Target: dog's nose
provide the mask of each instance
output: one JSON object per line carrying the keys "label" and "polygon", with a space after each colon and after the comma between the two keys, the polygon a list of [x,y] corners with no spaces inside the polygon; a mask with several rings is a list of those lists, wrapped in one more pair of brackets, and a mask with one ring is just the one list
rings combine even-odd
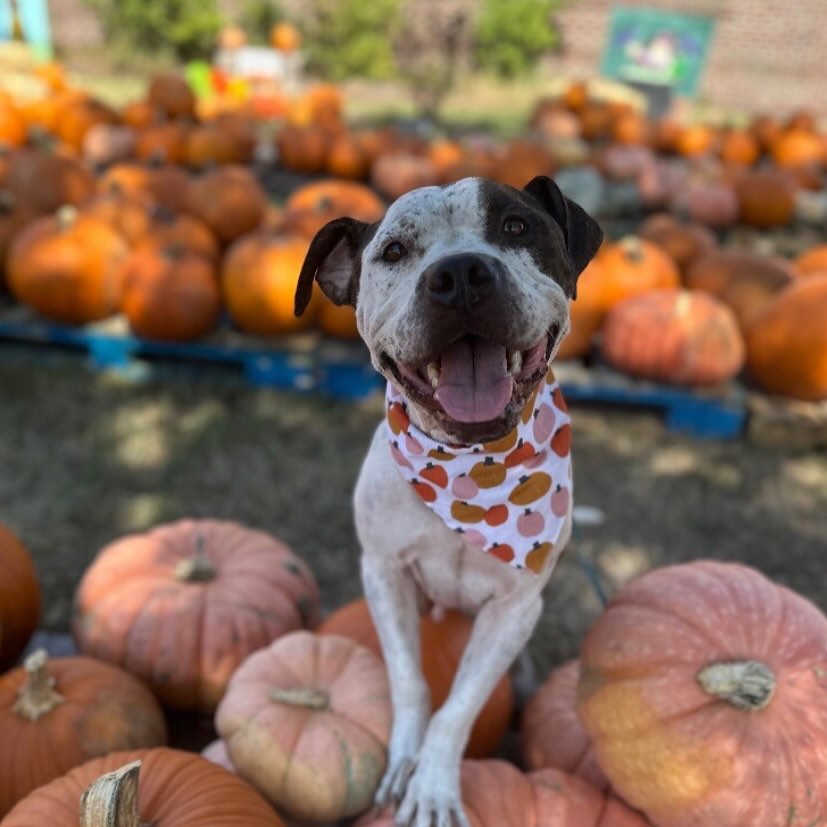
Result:
{"label": "dog's nose", "polygon": [[494,292],[497,282],[497,273],[491,262],[481,256],[470,254],[458,254],[441,259],[427,269],[424,275],[427,293],[432,299],[449,307],[469,307],[480,302]]}

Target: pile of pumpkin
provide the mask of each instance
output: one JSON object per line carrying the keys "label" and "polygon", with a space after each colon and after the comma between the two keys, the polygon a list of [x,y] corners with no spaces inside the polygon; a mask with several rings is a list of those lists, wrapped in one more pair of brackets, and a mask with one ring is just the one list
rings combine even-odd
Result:
{"label": "pile of pumpkin", "polygon": [[[59,827],[156,824],[160,827],[283,825],[282,816],[297,822],[392,827],[392,814],[372,811],[372,798],[384,771],[391,718],[389,687],[376,632],[364,601],[348,604],[319,623],[319,594],[312,572],[292,550],[264,532],[214,520],[185,520],[119,539],[102,550],[84,573],[75,596],[73,631],[81,655],[51,658],[37,649],[12,668],[37,622],[40,596],[32,563],[19,539],[0,526],[0,670],[0,730],[0,823],[5,827],[50,823]],[[476,721],[462,768],[462,793],[471,825],[534,824],[552,827],[688,827],[699,824],[732,827],[817,824],[827,818],[827,619],[810,602],[742,565],[701,561],[652,571],[619,590],[586,636],[579,659],[552,672],[519,713],[521,766],[494,757],[515,713],[511,681],[503,676]],[[421,618],[423,670],[436,708],[445,700],[473,622],[458,612]],[[206,747],[202,756],[165,747],[168,727],[161,707],[213,715],[220,740]]]}

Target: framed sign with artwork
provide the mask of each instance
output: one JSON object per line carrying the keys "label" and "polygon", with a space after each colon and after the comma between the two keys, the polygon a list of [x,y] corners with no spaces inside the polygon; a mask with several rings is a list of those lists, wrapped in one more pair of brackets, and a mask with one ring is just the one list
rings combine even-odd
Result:
{"label": "framed sign with artwork", "polygon": [[47,0],[0,0],[0,42],[18,41],[27,43],[38,57],[51,57],[52,47],[48,5]]}
{"label": "framed sign with artwork", "polygon": [[639,7],[616,7],[612,13],[608,39],[604,51],[601,68],[603,75],[635,85],[668,87],[672,91],[682,96],[692,97],[697,93],[706,60],[715,22],[711,17],[669,12]]}

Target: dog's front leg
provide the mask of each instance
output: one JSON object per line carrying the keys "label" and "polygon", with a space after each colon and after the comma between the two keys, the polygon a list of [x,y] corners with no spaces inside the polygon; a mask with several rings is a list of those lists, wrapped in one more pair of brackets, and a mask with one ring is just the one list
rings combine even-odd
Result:
{"label": "dog's front leg", "polygon": [[423,739],[430,711],[429,691],[421,671],[420,646],[420,627],[415,580],[398,558],[365,555],[362,559],[362,576],[365,594],[381,643],[389,677],[393,711],[393,719],[386,772],[376,795],[376,803],[382,806],[401,800]]}
{"label": "dog's front leg", "polygon": [[464,813],[460,795],[460,764],[474,721],[499,680],[526,644],[539,618],[542,606],[539,590],[532,589],[528,596],[521,590],[490,600],[480,609],[448,699],[431,719],[404,797],[396,815],[396,824],[402,827],[449,827],[454,823],[467,827],[469,823]]}

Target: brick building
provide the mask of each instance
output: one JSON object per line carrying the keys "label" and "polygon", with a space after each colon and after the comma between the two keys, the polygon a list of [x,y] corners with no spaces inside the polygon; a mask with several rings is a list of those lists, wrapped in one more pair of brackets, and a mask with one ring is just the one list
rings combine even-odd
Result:
{"label": "brick building", "polygon": [[[805,105],[827,116],[827,0],[621,0],[568,0],[557,16],[563,39],[561,52],[549,61],[550,70],[561,75],[586,78],[596,74],[608,32],[611,11],[614,6],[643,7],[710,16],[716,23],[700,93],[702,100],[737,110],[766,110],[785,112]],[[83,0],[50,0],[53,33],[57,46],[66,50],[95,48],[103,44],[103,33],[95,17]],[[479,6],[479,0],[437,0],[436,6],[467,6],[470,11]],[[219,7],[230,17],[243,6],[243,0],[219,0]],[[418,12],[434,9],[435,0],[407,0],[414,6],[425,7]],[[301,14],[303,0],[284,0],[284,5],[297,14]]]}

